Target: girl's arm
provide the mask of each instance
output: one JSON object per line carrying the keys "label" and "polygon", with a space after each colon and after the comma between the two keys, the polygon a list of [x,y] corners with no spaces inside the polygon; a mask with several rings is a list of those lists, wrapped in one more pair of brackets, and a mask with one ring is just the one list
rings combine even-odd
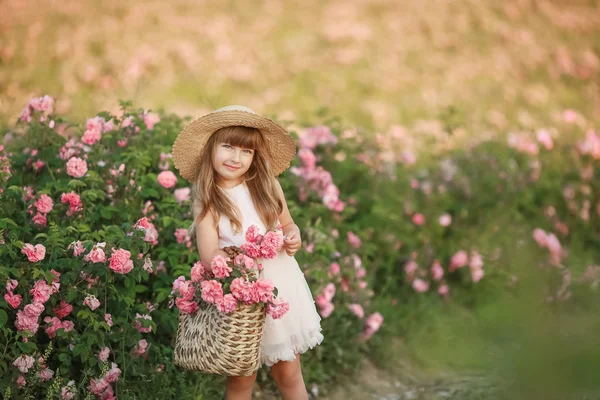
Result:
{"label": "girl's arm", "polygon": [[284,244],[286,251],[289,256],[293,256],[301,246],[301,236],[299,228],[294,222],[290,214],[281,185],[276,179],[279,194],[283,207],[282,212],[279,217],[279,220],[282,226],[283,233],[286,237]]}
{"label": "girl's arm", "polygon": [[196,226],[196,234],[197,246],[200,256],[202,262],[206,265],[209,270],[211,270],[211,263],[215,256],[220,255],[226,258],[228,257],[227,253],[220,249],[218,235],[215,225],[216,220],[212,211],[209,211]]}

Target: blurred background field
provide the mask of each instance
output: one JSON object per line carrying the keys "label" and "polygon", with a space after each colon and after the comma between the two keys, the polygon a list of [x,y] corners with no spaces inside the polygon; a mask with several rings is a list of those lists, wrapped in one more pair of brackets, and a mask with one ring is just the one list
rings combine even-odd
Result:
{"label": "blurred background field", "polygon": [[[386,316],[380,332],[372,338],[368,352],[340,356],[347,344],[325,348],[343,360],[339,373],[318,369],[322,359],[308,358],[307,383],[313,394],[338,399],[487,399],[496,396],[519,399],[600,399],[600,329],[598,281],[600,211],[598,178],[600,142],[585,135],[596,132],[600,115],[600,2],[589,0],[448,0],[257,2],[159,1],[2,1],[0,19],[0,125],[13,125],[30,98],[49,94],[58,98],[54,110],[82,122],[102,111],[119,113],[119,99],[132,100],[137,107],[194,117],[227,104],[242,104],[287,122],[292,130],[323,123],[343,132],[354,131],[377,150],[357,159],[386,178],[379,187],[370,174],[328,152],[321,159],[343,192],[355,194],[361,214],[348,223],[362,238],[364,261],[375,296],[370,306]],[[416,293],[404,269],[412,259],[426,270],[437,257],[447,266],[460,249],[475,249],[485,260],[485,278],[474,283],[468,274],[450,280],[451,297],[439,296],[432,287],[428,293]],[[557,267],[531,236],[536,227],[556,233],[562,244]],[[377,231],[392,232],[402,241],[402,248],[375,248],[385,242]],[[437,219],[442,212],[452,215],[452,227],[441,231]],[[538,135],[543,130],[552,137],[552,146],[544,146]],[[414,222],[414,212],[422,213],[428,221],[422,226]],[[318,372],[328,375],[325,386],[314,384]],[[329,318],[323,323],[335,331],[340,320]],[[377,220],[372,244],[368,226]],[[360,153],[360,139],[347,154]],[[358,368],[354,356],[370,360]],[[534,150],[525,138],[540,141]],[[381,167],[389,160],[395,163],[392,169]],[[354,368],[355,375],[342,376]]]}

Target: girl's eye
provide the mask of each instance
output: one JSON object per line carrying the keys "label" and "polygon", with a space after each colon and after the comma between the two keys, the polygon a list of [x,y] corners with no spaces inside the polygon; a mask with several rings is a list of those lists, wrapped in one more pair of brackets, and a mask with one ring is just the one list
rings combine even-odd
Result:
{"label": "girl's eye", "polygon": [[248,149],[244,150],[249,154],[252,154],[253,151]]}
{"label": "girl's eye", "polygon": [[223,147],[230,148],[231,146],[227,144],[223,144]]}

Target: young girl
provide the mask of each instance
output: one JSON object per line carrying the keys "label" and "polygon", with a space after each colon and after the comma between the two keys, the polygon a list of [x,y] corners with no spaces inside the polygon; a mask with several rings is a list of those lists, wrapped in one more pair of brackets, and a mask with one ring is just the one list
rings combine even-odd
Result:
{"label": "young girl", "polygon": [[[228,106],[197,119],[184,128],[175,141],[172,150],[174,164],[184,178],[191,182],[194,222],[189,231],[196,231],[198,249],[202,261],[209,265],[216,255],[228,256],[221,248],[228,246],[239,246],[245,242],[245,232],[252,225],[258,225],[261,235],[281,224],[285,236],[284,247],[274,259],[260,259],[263,266],[261,277],[271,280],[278,291],[278,297],[289,303],[289,311],[279,320],[266,316],[261,347],[261,363],[271,367],[270,371],[284,399],[308,399],[301,371],[299,355],[322,342],[320,317],[316,310],[311,292],[294,256],[301,246],[301,235],[289,212],[282,189],[276,177],[288,168],[295,155],[296,149],[293,139],[281,126],[243,106]],[[247,377],[228,377],[225,398],[229,400],[238,399],[251,399],[256,373]]]}

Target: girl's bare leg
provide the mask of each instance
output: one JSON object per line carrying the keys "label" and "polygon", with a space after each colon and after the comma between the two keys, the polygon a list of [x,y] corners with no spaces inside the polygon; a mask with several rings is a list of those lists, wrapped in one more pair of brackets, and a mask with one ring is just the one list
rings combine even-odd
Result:
{"label": "girl's bare leg", "polygon": [[253,387],[257,376],[257,372],[252,375],[248,376],[235,377],[231,376],[227,377],[226,389],[225,396],[225,400],[251,400]]}
{"label": "girl's bare leg", "polygon": [[308,400],[308,396],[302,374],[299,354],[294,361],[280,361],[271,367],[271,374],[276,383],[281,395],[284,400]]}

